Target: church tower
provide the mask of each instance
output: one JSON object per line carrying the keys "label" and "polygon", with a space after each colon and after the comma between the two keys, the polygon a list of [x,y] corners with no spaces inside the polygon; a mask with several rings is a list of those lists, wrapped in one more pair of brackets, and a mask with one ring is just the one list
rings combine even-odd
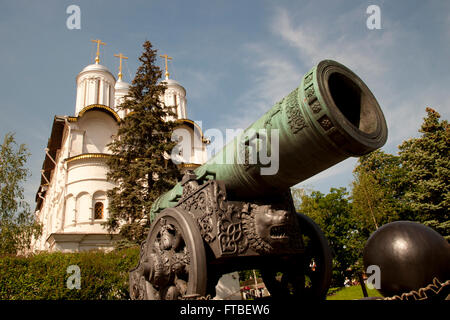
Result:
{"label": "church tower", "polygon": [[128,59],[128,57],[123,56],[122,53],[118,53],[120,54],[114,54],[114,56],[119,58],[119,68],[118,79],[115,85],[114,90],[115,90],[114,101],[115,108],[121,118],[123,118],[126,116],[127,112],[123,110],[118,110],[117,106],[118,106],[123,103],[126,95],[128,94],[130,86],[127,82],[123,81],[122,72],[122,60],[124,59]]}
{"label": "church tower", "polygon": [[95,63],[87,66],[79,73],[76,79],[77,87],[76,101],[75,116],[78,116],[79,112],[83,110],[86,106],[93,105],[105,105],[109,107],[114,107],[115,87],[116,80],[109,70],[104,66],[99,64],[100,49],[100,45],[106,45],[99,40],[91,40],[97,44],[97,51],[95,61]]}
{"label": "church tower", "polygon": [[177,121],[178,125],[174,131],[174,135],[178,136],[178,140],[181,146],[180,151],[182,152],[176,157],[176,161],[180,162],[179,166],[182,172],[194,169],[202,164],[206,161],[206,144],[209,142],[204,138],[201,127],[193,121],[187,118],[186,104],[187,106],[186,92],[185,88],[177,81],[169,78],[170,74],[168,70],[168,61],[173,59],[166,54],[159,56],[165,59],[165,79],[161,82],[167,86],[163,99],[166,107],[170,109],[175,115],[174,117],[169,117],[167,120]]}
{"label": "church tower", "polygon": [[165,59],[165,80],[161,81],[167,86],[164,96],[164,100],[166,107],[170,108],[176,115],[176,119],[186,119],[186,91],[184,87],[180,83],[175,80],[169,78],[170,75],[168,71],[168,60],[173,59],[166,54],[159,56]]}
{"label": "church tower", "polygon": [[[106,44],[98,40],[91,40],[98,46],[94,64],[87,65],[76,77],[76,93],[75,112],[73,116],[55,116],[47,146],[41,172],[41,182],[36,195],[36,217],[43,225],[43,234],[34,244],[34,250],[63,251],[69,252],[96,249],[113,249],[114,241],[120,238],[117,234],[109,234],[103,225],[109,217],[107,191],[116,186],[107,179],[108,169],[106,161],[111,155],[108,145],[117,133],[120,123],[126,116],[126,110],[118,110],[118,107],[124,100],[131,86],[122,79],[122,61],[128,58],[121,54],[115,55],[119,60],[119,71],[117,80],[107,67],[100,64],[100,46]],[[184,142],[191,141],[183,148],[190,151],[180,162],[181,170],[195,168],[206,161],[206,143],[200,128],[197,124],[186,118],[186,90],[177,81],[170,79],[167,69],[167,58],[166,54],[166,76],[164,82],[168,85],[163,98],[166,106],[172,109],[176,114],[175,119],[169,119],[177,122],[176,135],[182,137]]]}
{"label": "church tower", "polygon": [[41,172],[42,177],[36,198],[36,216],[43,225],[43,236],[36,240],[35,249],[53,251],[78,251],[94,249],[112,249],[114,241],[118,239],[118,235],[110,235],[102,224],[109,218],[107,191],[116,186],[107,179],[108,168],[106,161],[111,153],[108,146],[118,129],[121,118],[115,110],[116,89],[116,79],[106,66],[100,65],[100,45],[106,45],[99,40],[91,40],[97,45],[96,62],[83,68],[76,78],[76,92],[75,111],[73,116],[55,116]]}

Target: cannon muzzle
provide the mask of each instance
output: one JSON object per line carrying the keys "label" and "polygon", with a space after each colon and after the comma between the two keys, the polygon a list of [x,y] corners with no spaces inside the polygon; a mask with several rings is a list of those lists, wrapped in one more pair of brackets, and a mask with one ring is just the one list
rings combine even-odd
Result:
{"label": "cannon muzzle", "polygon": [[[226,187],[228,198],[238,200],[266,198],[284,192],[292,186],[301,182],[352,156],[362,156],[383,146],[387,139],[387,127],[385,119],[377,100],[362,80],[348,68],[337,62],[330,60],[324,60],[304,75],[299,86],[275,105],[207,162],[193,171],[199,177],[205,177],[223,181]],[[183,188],[180,182],[170,191],[159,198],[152,208],[152,216],[161,210],[175,205],[182,193]],[[267,152],[264,158],[260,157],[261,152]]]}

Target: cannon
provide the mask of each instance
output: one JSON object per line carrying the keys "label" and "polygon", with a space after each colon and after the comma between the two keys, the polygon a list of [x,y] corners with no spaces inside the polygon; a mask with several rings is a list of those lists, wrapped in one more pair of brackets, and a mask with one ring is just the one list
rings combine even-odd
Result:
{"label": "cannon", "polygon": [[296,212],[289,188],[350,157],[359,157],[383,146],[387,138],[387,128],[384,116],[375,97],[362,80],[352,71],[336,61],[323,60],[304,75],[299,86],[280,101],[203,165],[192,171],[188,171],[174,188],[158,198],[152,206],[150,214],[151,225],[146,241],[142,243],[139,263],[130,273],[130,295],[132,299],[197,299],[213,294],[215,284],[222,274],[239,270],[258,269],[271,296],[275,298],[294,297],[301,299],[325,299],[331,280],[331,252],[327,241],[319,227],[308,217]]}

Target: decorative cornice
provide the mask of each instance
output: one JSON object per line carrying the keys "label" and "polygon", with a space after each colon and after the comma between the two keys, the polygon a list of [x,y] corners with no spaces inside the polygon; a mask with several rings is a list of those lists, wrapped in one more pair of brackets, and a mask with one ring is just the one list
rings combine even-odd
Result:
{"label": "decorative cornice", "polygon": [[82,154],[68,158],[65,159],[65,162],[68,163],[78,160],[85,159],[106,159],[110,157],[111,156],[110,154],[98,153],[88,153],[86,154]]}
{"label": "decorative cornice", "polygon": [[[88,81],[90,82],[98,80],[104,81],[106,83],[111,86],[115,85],[114,84],[110,82],[107,78],[101,75],[97,75],[85,74],[87,75],[80,76],[77,81],[78,85],[82,83],[84,81]],[[113,75],[111,74],[110,74],[111,76]]]}
{"label": "decorative cornice", "polygon": [[204,140],[207,140],[204,137],[203,133],[200,126],[196,123],[193,121],[189,119],[176,119],[175,122],[178,123],[183,124],[187,124],[192,126],[196,128],[199,132],[202,139],[202,142],[205,143]]}
{"label": "decorative cornice", "polygon": [[187,168],[189,169],[194,168],[194,169],[202,165],[198,164],[192,163],[182,163],[178,165],[180,166],[178,167],[183,168]]}
{"label": "decorative cornice", "polygon": [[[70,117],[69,116],[69,121],[76,121],[81,117],[85,114],[84,113],[90,110],[95,109],[100,109],[112,115],[118,123],[121,122],[121,119],[119,115],[111,108],[105,105],[97,104],[92,104],[85,107],[79,112],[78,117]],[[70,118],[72,118],[72,120],[70,120]]]}

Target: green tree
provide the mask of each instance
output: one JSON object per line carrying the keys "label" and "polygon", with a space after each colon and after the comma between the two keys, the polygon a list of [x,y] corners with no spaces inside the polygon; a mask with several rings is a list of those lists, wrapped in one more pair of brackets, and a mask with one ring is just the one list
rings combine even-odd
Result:
{"label": "green tree", "polygon": [[41,226],[36,222],[28,204],[24,199],[24,190],[22,185],[26,180],[29,175],[29,170],[24,167],[27,159],[30,155],[24,143],[18,146],[12,133],[6,133],[3,143],[0,147],[0,254],[15,254],[22,253],[31,247],[32,239],[40,236],[41,232]]}
{"label": "green tree", "polygon": [[404,200],[404,196],[406,189],[405,173],[400,163],[400,157],[385,153],[381,150],[377,150],[358,159],[358,164],[354,170],[354,178],[352,185],[351,197],[353,205],[352,210],[355,217],[361,221],[362,232],[368,236],[379,227],[384,224],[393,221],[401,219],[412,220],[409,208]]}
{"label": "green tree", "polygon": [[342,286],[345,277],[360,269],[361,265],[360,258],[365,239],[362,238],[358,230],[360,228],[358,220],[353,218],[352,213],[352,205],[348,198],[348,193],[346,188],[331,188],[329,193],[325,195],[318,191],[314,191],[310,194],[304,193],[301,197],[301,203],[299,207],[299,212],[309,216],[315,221],[324,233],[333,252],[333,269],[332,286]]}
{"label": "green tree", "polygon": [[449,219],[450,205],[450,126],[447,120],[440,120],[440,114],[431,108],[426,108],[427,115],[419,131],[422,136],[404,141],[399,147],[399,153],[401,164],[406,172],[405,179],[408,183],[408,188],[405,194],[405,200],[411,208],[414,213],[416,220],[434,228],[449,240],[450,238],[450,223]]}
{"label": "green tree", "polygon": [[159,67],[155,65],[156,57],[156,52],[148,40],[143,44],[144,50],[139,59],[141,64],[131,85],[129,94],[123,104],[118,107],[128,112],[119,127],[118,133],[114,140],[109,146],[113,154],[108,161],[109,169],[108,178],[118,185],[108,192],[110,216],[106,224],[110,231],[117,230],[129,243],[138,244],[145,239],[150,224],[148,214],[153,203],[161,194],[174,186],[180,174],[176,165],[169,158],[172,148],[176,145],[170,140],[175,125],[174,121],[165,121],[169,115],[174,115],[165,106],[161,99],[166,88],[165,84],[159,82],[162,73]]}

